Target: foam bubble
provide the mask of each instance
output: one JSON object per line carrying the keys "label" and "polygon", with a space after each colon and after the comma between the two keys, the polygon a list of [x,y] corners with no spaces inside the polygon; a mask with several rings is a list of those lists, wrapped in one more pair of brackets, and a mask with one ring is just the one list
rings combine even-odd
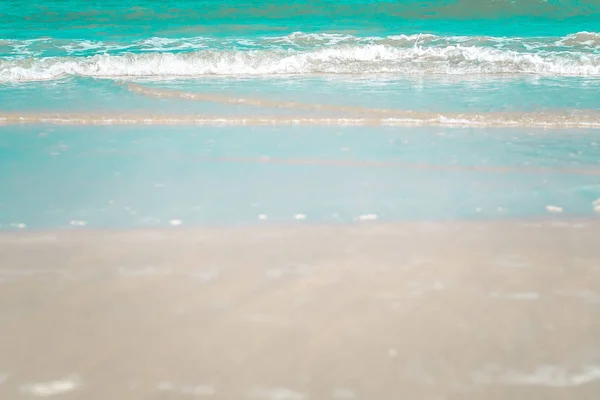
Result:
{"label": "foam bubble", "polygon": [[546,209],[547,211],[551,213],[561,213],[563,212],[563,208],[558,206],[548,205],[547,204]]}
{"label": "foam bubble", "polygon": [[88,225],[86,221],[78,220],[71,220],[70,223],[70,225],[75,226],[80,226],[80,227]]}
{"label": "foam bubble", "polygon": [[360,215],[354,219],[361,221],[372,221],[377,219],[379,215],[375,214],[362,214],[364,215]]}

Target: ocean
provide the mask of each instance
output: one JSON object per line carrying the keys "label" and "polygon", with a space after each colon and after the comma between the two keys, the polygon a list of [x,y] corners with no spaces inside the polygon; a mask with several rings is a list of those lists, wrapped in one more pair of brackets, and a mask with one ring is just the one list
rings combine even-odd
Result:
{"label": "ocean", "polygon": [[163,1],[97,2],[40,0],[34,3],[0,2],[0,229],[102,228],[189,225],[345,222],[378,219],[393,221],[560,217],[595,217],[600,187],[600,2],[556,0],[316,1]]}

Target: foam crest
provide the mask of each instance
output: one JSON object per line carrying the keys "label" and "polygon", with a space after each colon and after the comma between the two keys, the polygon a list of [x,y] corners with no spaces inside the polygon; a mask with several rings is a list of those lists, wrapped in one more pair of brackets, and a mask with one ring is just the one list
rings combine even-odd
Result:
{"label": "foam crest", "polygon": [[557,42],[558,45],[575,46],[579,46],[591,48],[595,50],[600,44],[600,33],[583,31],[574,34],[568,35]]}
{"label": "foam crest", "polygon": [[204,50],[182,53],[170,53],[166,52],[116,55],[105,54],[88,57],[58,57],[3,59],[0,63],[0,82],[17,82],[56,79],[66,76],[78,76],[118,78],[135,77],[199,77],[211,75],[238,76],[328,74],[350,74],[354,75],[395,74],[423,75],[440,74],[463,75],[522,74],[600,76],[600,54],[571,52],[541,51],[535,53],[476,46],[454,45],[439,47],[399,47],[383,44],[372,44],[360,45],[352,44],[306,50],[280,49],[258,50]]}
{"label": "foam crest", "polygon": [[128,53],[161,52],[187,52],[210,49],[217,50],[296,50],[313,51],[324,47],[345,46],[386,45],[397,48],[424,47],[436,47],[440,48],[459,45],[485,48],[489,47],[501,50],[510,50],[532,52],[539,50],[564,52],[566,46],[571,51],[593,53],[600,42],[600,33],[583,31],[562,37],[543,36],[539,37],[452,36],[440,36],[426,33],[408,34],[395,34],[387,36],[364,36],[336,33],[316,33],[294,32],[285,36],[239,37],[216,38],[203,36],[165,37],[152,37],[130,41],[124,40],[115,40],[107,41],[87,39],[64,39],[47,37],[22,40],[12,39],[0,40],[0,56],[21,58],[28,57],[43,57],[90,56],[101,54],[122,55]]}

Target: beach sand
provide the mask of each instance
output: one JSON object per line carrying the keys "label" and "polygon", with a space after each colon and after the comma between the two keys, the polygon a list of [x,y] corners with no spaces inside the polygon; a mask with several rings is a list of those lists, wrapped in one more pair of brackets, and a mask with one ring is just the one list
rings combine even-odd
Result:
{"label": "beach sand", "polygon": [[79,231],[0,234],[0,398],[5,400],[46,396],[75,399],[159,399],[184,398],[301,400],[306,399],[600,399],[600,220],[413,223],[362,223],[340,226],[204,228],[189,229],[182,226],[156,231]]}

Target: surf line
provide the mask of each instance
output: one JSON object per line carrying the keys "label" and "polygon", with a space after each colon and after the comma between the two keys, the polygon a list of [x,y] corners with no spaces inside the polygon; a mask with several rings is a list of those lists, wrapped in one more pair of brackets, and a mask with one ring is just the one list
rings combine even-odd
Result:
{"label": "surf line", "polygon": [[79,113],[0,113],[0,125],[31,124],[82,125],[202,125],[225,126],[266,126],[289,125],[312,126],[423,126],[513,128],[525,127],[549,129],[574,128],[600,128],[600,116],[581,114],[570,116],[551,115],[547,116],[530,117],[526,115],[518,119],[504,118],[496,118],[482,114],[469,116],[465,114],[453,115],[431,113],[427,115],[398,117],[350,117],[328,116],[285,115],[263,116],[238,116],[155,114],[101,114]]}

